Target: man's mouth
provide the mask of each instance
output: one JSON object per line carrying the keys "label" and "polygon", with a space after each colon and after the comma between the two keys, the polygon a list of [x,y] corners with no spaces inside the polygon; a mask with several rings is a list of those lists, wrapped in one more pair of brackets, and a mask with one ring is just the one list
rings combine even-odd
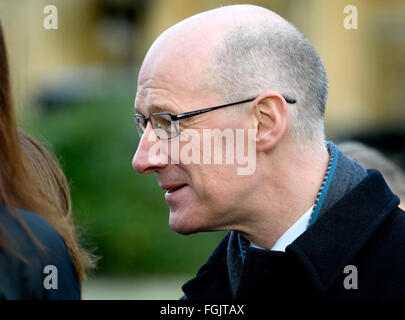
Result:
{"label": "man's mouth", "polygon": [[180,203],[184,200],[185,200],[185,196],[187,196],[187,187],[190,185],[183,183],[174,183],[170,184],[162,185],[161,186],[162,189],[167,190],[165,194],[165,199],[169,206],[175,205]]}
{"label": "man's mouth", "polygon": [[175,185],[167,185],[161,186],[162,189],[167,190],[167,193],[173,193],[185,187],[186,186],[188,185],[186,184],[177,184]]}
{"label": "man's mouth", "polygon": [[182,184],[184,185],[180,185],[175,187],[168,190],[169,193],[172,193],[176,191],[181,189],[182,188],[186,186],[186,184]]}

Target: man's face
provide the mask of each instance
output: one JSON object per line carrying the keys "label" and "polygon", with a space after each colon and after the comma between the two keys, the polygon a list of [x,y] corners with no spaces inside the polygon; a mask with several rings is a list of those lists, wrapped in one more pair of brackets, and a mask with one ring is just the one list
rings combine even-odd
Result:
{"label": "man's face", "polygon": [[[191,129],[200,134],[201,142],[203,130],[212,129],[220,130],[242,128],[246,129],[247,123],[244,113],[233,115],[222,109],[199,115],[179,121],[180,136],[168,142],[161,140],[149,141],[149,137],[155,138],[155,133],[149,123],[141,139],[133,160],[133,167],[139,172],[143,174],[155,173],[160,187],[166,191],[165,199],[170,208],[169,226],[175,231],[184,234],[188,234],[200,231],[207,231],[236,229],[246,219],[242,213],[244,201],[252,192],[255,179],[251,176],[241,176],[237,174],[237,163],[225,164],[225,150],[223,142],[223,156],[221,164],[214,164],[211,157],[210,164],[184,163],[184,157],[179,156],[179,164],[167,163],[162,154],[152,156],[150,152],[152,147],[157,143],[166,144],[168,149],[174,142],[179,144],[180,156],[183,149],[190,146],[191,139],[184,141],[186,129]],[[223,103],[216,95],[209,92],[197,83],[195,74],[189,70],[197,67],[186,63],[181,66],[153,63],[142,68],[139,79],[136,101],[136,112],[148,117],[151,113],[162,112],[170,112],[176,114],[213,106]],[[200,153],[200,160],[207,156],[202,148],[202,144],[198,144],[197,149]],[[174,159],[169,153],[169,162]]]}

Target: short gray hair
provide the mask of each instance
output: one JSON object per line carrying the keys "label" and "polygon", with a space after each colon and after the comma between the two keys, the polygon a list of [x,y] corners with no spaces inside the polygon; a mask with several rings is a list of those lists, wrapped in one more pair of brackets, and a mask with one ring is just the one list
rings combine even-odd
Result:
{"label": "short gray hair", "polygon": [[265,21],[256,26],[240,25],[226,35],[224,39],[214,50],[212,62],[206,69],[210,74],[212,89],[222,96],[229,102],[244,99],[258,95],[265,90],[274,90],[285,96],[298,100],[295,104],[288,104],[287,113],[291,123],[291,132],[298,142],[305,144],[311,143],[324,144],[324,128],[323,121],[328,92],[328,82],[325,69],[320,58],[307,38],[290,23],[284,20],[285,23],[273,23]]}

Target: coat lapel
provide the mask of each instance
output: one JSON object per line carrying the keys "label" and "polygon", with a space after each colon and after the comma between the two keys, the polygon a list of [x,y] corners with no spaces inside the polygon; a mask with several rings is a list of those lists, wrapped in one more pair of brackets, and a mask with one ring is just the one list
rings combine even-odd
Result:
{"label": "coat lapel", "polygon": [[201,267],[196,276],[196,277],[185,283],[182,287],[186,299],[196,300],[219,299],[232,299],[230,288],[227,265],[227,249],[230,233],[228,233],[224,238],[205,264]]}

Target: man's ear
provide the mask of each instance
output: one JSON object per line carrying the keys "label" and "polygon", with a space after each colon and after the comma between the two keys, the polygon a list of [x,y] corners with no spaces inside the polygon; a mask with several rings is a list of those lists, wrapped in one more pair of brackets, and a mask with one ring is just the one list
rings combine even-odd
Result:
{"label": "man's ear", "polygon": [[265,152],[271,149],[279,142],[286,132],[287,124],[287,118],[286,103],[282,96],[276,93],[265,93],[258,97],[255,102],[255,112],[254,112],[257,131],[256,138],[256,150],[258,151]]}

